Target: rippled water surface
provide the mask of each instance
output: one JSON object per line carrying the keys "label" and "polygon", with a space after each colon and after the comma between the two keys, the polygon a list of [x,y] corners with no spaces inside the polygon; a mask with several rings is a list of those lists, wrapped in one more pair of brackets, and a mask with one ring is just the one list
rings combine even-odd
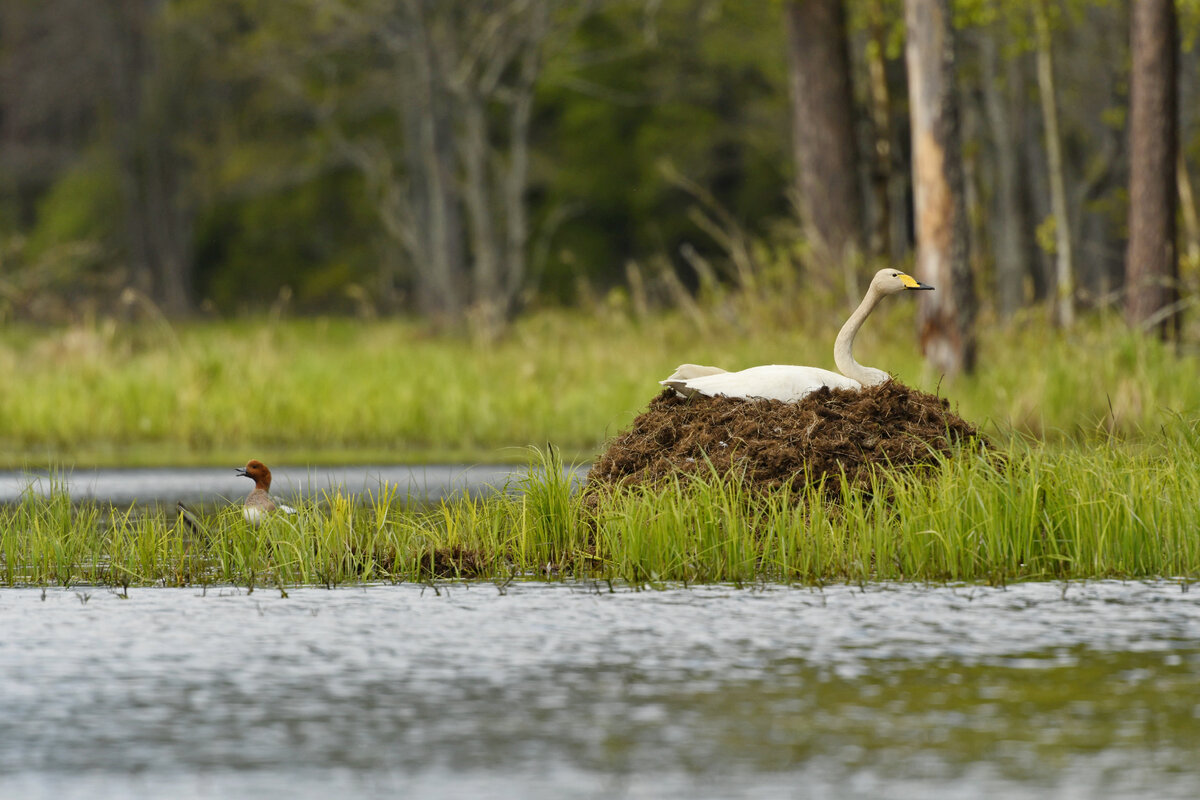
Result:
{"label": "rippled water surface", "polygon": [[275,591],[142,589],[123,597],[103,589],[0,591],[0,797],[376,797],[814,797],[1196,797],[1200,792],[1200,591],[1185,592],[1178,583],[1101,583],[986,588],[893,586],[742,589],[714,587],[636,593],[586,585],[484,584],[430,588],[411,586]]}

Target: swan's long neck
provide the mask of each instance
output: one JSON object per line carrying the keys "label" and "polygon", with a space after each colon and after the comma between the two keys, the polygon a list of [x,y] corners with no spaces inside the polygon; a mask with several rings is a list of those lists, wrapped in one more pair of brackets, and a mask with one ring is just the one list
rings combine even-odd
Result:
{"label": "swan's long neck", "polygon": [[861,365],[854,359],[852,351],[855,338],[862,325],[883,295],[872,284],[858,307],[843,325],[835,341],[834,352],[835,363],[840,372],[866,386],[874,385],[885,382],[891,377],[884,371]]}

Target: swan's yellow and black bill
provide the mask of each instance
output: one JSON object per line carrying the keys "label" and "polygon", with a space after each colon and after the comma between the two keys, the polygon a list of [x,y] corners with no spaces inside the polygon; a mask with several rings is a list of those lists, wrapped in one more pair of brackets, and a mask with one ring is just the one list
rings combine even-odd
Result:
{"label": "swan's yellow and black bill", "polygon": [[921,290],[933,290],[934,287],[921,283],[905,273],[901,273],[898,277],[904,285],[906,289]]}

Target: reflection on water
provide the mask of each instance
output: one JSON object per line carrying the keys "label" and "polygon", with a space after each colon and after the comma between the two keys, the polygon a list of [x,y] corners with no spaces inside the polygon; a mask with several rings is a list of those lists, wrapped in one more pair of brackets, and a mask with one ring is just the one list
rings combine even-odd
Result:
{"label": "reflection on water", "polygon": [[490,584],[433,589],[414,586],[276,592],[134,589],[126,599],[102,590],[4,590],[0,600],[0,796],[324,797],[339,791],[412,797],[1125,797],[1192,797],[1200,790],[1200,596],[1172,583],[1029,584],[1000,589],[887,586],[744,590],[719,587],[610,594],[606,587],[514,584],[503,594]]}

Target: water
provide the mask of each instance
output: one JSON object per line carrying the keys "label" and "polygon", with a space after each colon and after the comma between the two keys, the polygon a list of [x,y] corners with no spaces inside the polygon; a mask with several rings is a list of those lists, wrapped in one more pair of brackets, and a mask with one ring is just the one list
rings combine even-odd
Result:
{"label": "water", "polygon": [[729,798],[1196,797],[1200,784],[1200,595],[1176,584],[1099,582],[990,588],[894,586],[740,589],[721,587],[609,593],[607,585],[515,584],[440,587],[401,586],[277,591],[134,589],[126,599],[104,589],[0,591],[0,797],[324,798],[333,795],[450,798]]}
{"label": "water", "polygon": [[[236,476],[234,468],[183,468],[139,468],[80,469],[52,475],[44,471],[0,471],[0,503],[15,503],[28,488],[43,495],[48,494],[53,486],[66,491],[74,501],[90,500],[125,507],[135,503],[173,505],[178,501],[193,504],[216,504],[242,498],[254,487],[248,479]],[[395,487],[401,496],[413,502],[435,502],[447,496],[463,493],[476,496],[498,490],[528,474],[528,467],[512,465],[367,465],[332,467],[272,467],[272,493],[284,499],[320,499],[323,493],[336,489],[356,494],[378,491],[383,483]],[[566,470],[578,480],[587,471],[582,468]]]}

